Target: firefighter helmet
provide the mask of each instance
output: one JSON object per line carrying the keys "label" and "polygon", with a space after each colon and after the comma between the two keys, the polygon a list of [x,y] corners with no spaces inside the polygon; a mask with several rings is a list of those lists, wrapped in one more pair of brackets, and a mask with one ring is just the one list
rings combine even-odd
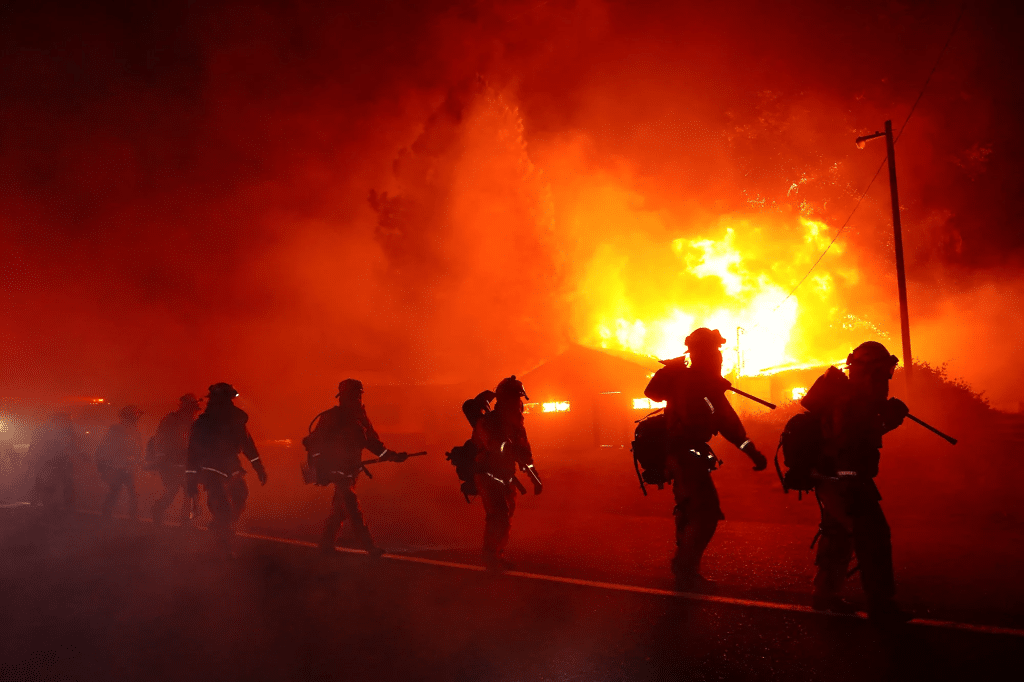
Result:
{"label": "firefighter helmet", "polygon": [[521,398],[529,399],[526,393],[522,382],[517,379],[515,374],[507,378],[502,379],[496,387],[495,394],[498,399],[510,399],[517,400]]}
{"label": "firefighter helmet", "polygon": [[684,342],[688,349],[709,349],[716,350],[720,348],[726,341],[717,329],[713,330],[703,327],[695,330],[687,336]]}
{"label": "firefighter helmet", "polygon": [[340,382],[338,386],[338,394],[334,397],[359,397],[363,392],[363,386],[361,381],[349,378]]}
{"label": "firefighter helmet", "polygon": [[185,408],[193,408],[200,409],[200,402],[197,396],[193,393],[187,393],[179,398],[180,407]]}
{"label": "firefighter helmet", "polygon": [[208,396],[210,398],[224,398],[233,399],[239,395],[232,385],[225,382],[221,382],[210,386]]}
{"label": "firefighter helmet", "polygon": [[889,353],[885,346],[878,342],[872,341],[868,341],[855,348],[848,356],[847,361],[847,366],[860,365],[867,367],[874,366],[893,368],[898,364],[899,360],[896,356]]}

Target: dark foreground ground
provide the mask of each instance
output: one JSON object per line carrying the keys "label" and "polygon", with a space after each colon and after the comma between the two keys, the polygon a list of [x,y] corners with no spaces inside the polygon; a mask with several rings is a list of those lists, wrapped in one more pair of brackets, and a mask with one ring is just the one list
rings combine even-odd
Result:
{"label": "dark foreground ground", "polygon": [[[384,558],[377,561],[355,553],[326,559],[304,546],[243,538],[235,561],[218,560],[210,551],[208,533],[117,521],[105,526],[95,516],[79,514],[63,520],[41,518],[36,509],[0,509],[0,592],[4,609],[0,625],[0,680],[651,680],[736,680],[1019,679],[1024,638],[915,624],[885,632],[860,619],[698,601],[672,596],[626,592]],[[740,544],[748,549],[764,542],[765,526],[737,524],[723,530],[718,556]],[[566,574],[612,578],[622,568],[593,566],[593,558],[580,559],[567,544],[562,546]],[[1013,605],[989,609],[984,599],[950,595],[951,611],[961,602],[974,604],[973,620],[1015,621]],[[522,570],[545,571],[545,554],[530,555],[520,552]],[[719,571],[723,592],[737,591],[725,568]],[[658,584],[661,578],[640,576],[632,584]],[[760,589],[783,594],[767,576]],[[437,556],[437,552],[407,550],[409,556]]]}

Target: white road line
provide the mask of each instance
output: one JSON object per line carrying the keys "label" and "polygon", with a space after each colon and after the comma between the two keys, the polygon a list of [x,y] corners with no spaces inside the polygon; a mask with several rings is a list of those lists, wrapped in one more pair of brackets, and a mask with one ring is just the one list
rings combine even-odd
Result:
{"label": "white road line", "polygon": [[[503,571],[501,575],[556,583],[590,587],[607,590],[668,597],[713,603],[838,617],[867,619],[867,613],[843,614],[815,610],[809,606],[785,603],[727,597],[715,595],[676,591],[622,584],[518,571]],[[914,625],[951,629],[975,633],[1011,636],[1024,638],[1024,629],[923,618],[915,618],[908,622]],[[384,553],[381,557],[386,559],[480,572],[488,571],[484,566],[423,558],[414,556]],[[317,544],[313,542],[242,532],[236,534],[243,538],[317,549]],[[337,551],[354,554],[367,554],[366,550],[338,547]],[[81,513],[100,515],[93,510],[77,510]],[[176,523],[167,523],[174,526],[181,525]],[[140,518],[141,521],[152,521]]]}
{"label": "white road line", "polygon": [[[557,583],[597,588],[607,590],[668,597],[721,604],[840,617],[867,619],[867,613],[846,614],[818,611],[809,606],[786,603],[737,598],[706,594],[676,591],[630,585],[519,571],[503,571],[500,575]],[[1024,637],[1024,629],[993,626],[923,618],[915,618],[909,622],[916,625],[954,629],[978,633]],[[484,566],[386,553],[381,558],[481,572],[488,570]],[[247,533],[237,533],[240,537],[313,548],[317,547],[316,543]],[[338,551],[356,554],[367,554],[365,550],[338,547]]]}
{"label": "white road line", "polygon": [[[451,562],[404,555],[389,554],[385,553],[381,557],[393,560],[416,563],[483,572],[488,570],[482,566]],[[245,538],[313,548],[318,548],[318,544],[311,542],[240,532],[236,535]],[[342,547],[336,547],[336,551],[354,554],[369,554],[364,550]]]}

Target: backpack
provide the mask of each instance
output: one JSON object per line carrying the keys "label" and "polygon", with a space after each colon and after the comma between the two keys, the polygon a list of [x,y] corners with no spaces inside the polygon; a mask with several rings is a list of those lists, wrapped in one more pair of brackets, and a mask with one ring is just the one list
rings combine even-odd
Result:
{"label": "backpack", "polygon": [[314,417],[308,428],[308,435],[302,438],[301,442],[306,452],[306,462],[300,462],[300,471],[303,483],[307,485],[314,484],[320,486],[330,485],[325,471],[321,470],[316,459],[320,455],[326,444],[326,440],[323,433],[314,428],[318,422],[329,410],[325,410]]}
{"label": "backpack", "polygon": [[[780,439],[775,458],[775,467],[784,491],[794,490],[798,491],[798,495],[802,500],[802,493],[811,491],[816,485],[811,471],[817,466],[821,458],[824,445],[824,440],[820,419],[808,411],[793,416],[786,424]],[[783,464],[787,470],[784,474],[779,463],[779,449],[783,455]]]}
{"label": "backpack", "polygon": [[457,446],[447,453],[445,458],[455,466],[457,476],[461,482],[460,489],[467,501],[470,502],[470,496],[478,494],[474,478],[476,471],[476,459],[477,449],[471,438],[461,446]]}
{"label": "backpack", "polygon": [[663,412],[652,416],[650,415],[639,421],[635,430],[632,448],[634,468],[637,474],[643,494],[647,495],[645,484],[656,485],[662,490],[667,480],[665,470],[667,455],[668,435],[667,420]]}
{"label": "backpack", "polygon": [[[462,445],[454,447],[451,451],[446,453],[446,458],[456,469],[456,474],[461,482],[460,489],[468,503],[472,502],[469,497],[479,494],[475,482],[477,448],[471,438]],[[490,402],[496,397],[492,391],[484,391],[473,398],[466,400],[462,406],[462,411],[473,429],[480,419],[491,411]]]}

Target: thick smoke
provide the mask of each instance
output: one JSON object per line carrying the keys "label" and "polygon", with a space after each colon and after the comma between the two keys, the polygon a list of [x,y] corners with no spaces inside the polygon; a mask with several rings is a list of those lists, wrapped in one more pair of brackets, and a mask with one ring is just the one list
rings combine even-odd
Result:
{"label": "thick smoke", "polygon": [[[592,339],[595,259],[617,257],[635,274],[662,262],[674,239],[704,237],[724,216],[778,226],[804,215],[838,228],[884,155],[881,145],[854,150],[853,137],[905,119],[960,9],[954,4],[876,2],[853,9],[800,1],[769,8],[748,2],[664,9],[658,3],[574,2],[304,4],[222,3],[163,8],[134,3],[5,9],[0,30],[0,201],[4,389],[15,393],[102,394],[123,402],[199,389],[217,380],[233,381],[256,404],[268,431],[288,432],[311,407],[330,400],[332,383],[350,374],[372,383],[480,381],[524,371],[570,342]],[[995,5],[971,6],[897,148],[916,355],[964,376],[1001,405],[1017,405],[1022,374],[999,367],[1022,349],[1019,315],[1021,233],[1012,199],[1020,194],[1020,58],[1004,39],[1014,20]],[[898,328],[885,171],[839,241],[843,252],[824,257],[819,273],[859,272],[842,293],[844,311],[875,326],[898,352]],[[964,352],[980,338],[999,352]]]}

